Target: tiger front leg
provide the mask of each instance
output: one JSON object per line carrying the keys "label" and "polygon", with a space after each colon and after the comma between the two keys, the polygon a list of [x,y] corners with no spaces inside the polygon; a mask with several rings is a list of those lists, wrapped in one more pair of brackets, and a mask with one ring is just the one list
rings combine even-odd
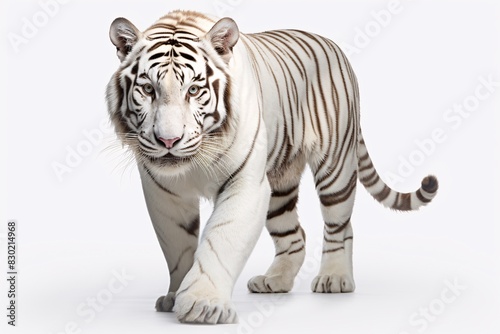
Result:
{"label": "tiger front leg", "polygon": [[305,156],[299,155],[295,159],[286,169],[268,173],[268,177],[272,188],[272,192],[269,209],[267,216],[266,227],[272,238],[275,245],[275,256],[271,265],[264,275],[256,276],[249,280],[247,285],[249,290],[256,293],[268,293],[289,292],[292,288],[297,274],[304,261],[305,255],[305,235],[304,231],[300,225],[297,210],[297,204],[299,192],[299,185],[302,172],[305,167]]}
{"label": "tiger front leg", "polygon": [[168,291],[165,295],[158,298],[155,306],[157,311],[164,312],[172,312],[175,299],[175,294],[186,274],[192,266],[196,249],[198,244],[199,222],[199,203],[197,198],[184,198],[180,195],[162,184],[160,178],[155,176],[143,166],[140,170],[143,189],[147,206],[153,225],[155,232],[168,266],[170,277],[170,281]]}
{"label": "tiger front leg", "polygon": [[229,184],[216,198],[213,213],[206,225],[201,242],[196,253],[193,266],[184,279],[176,295],[174,311],[181,322],[194,323],[234,323],[238,320],[231,298],[234,284],[257,241],[263,227],[268,206],[270,193],[270,188],[266,177],[253,178],[240,174],[245,174],[245,170],[241,170],[238,178],[230,179]]}

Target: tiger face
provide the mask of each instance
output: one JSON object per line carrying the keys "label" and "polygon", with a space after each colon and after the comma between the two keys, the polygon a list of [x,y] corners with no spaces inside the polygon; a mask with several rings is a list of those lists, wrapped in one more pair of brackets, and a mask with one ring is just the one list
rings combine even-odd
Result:
{"label": "tiger face", "polygon": [[176,174],[184,172],[190,168],[218,158],[219,142],[226,132],[230,116],[230,78],[228,72],[228,64],[231,58],[232,48],[237,42],[239,34],[235,22],[229,19],[225,22],[219,22],[205,35],[188,30],[171,29],[169,25],[158,23],[142,33],[126,19],[120,18],[114,21],[110,30],[110,38],[117,48],[117,54],[122,63],[108,87],[108,108],[117,133],[122,142],[131,148],[138,161],[160,169],[170,174]]}

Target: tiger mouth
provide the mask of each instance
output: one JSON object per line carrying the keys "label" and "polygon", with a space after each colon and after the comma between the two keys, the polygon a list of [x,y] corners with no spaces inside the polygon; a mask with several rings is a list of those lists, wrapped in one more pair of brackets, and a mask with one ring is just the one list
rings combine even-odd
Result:
{"label": "tiger mouth", "polygon": [[191,159],[190,157],[182,157],[176,156],[170,153],[167,153],[166,155],[159,157],[154,157],[148,156],[148,160],[152,163],[160,166],[174,166],[174,167],[182,164],[189,163]]}

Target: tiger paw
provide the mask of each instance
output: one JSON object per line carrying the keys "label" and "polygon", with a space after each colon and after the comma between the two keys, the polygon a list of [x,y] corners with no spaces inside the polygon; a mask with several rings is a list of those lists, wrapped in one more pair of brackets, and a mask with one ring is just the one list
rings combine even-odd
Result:
{"label": "tiger paw", "polygon": [[231,324],[237,322],[237,315],[235,309],[230,301],[215,297],[211,298],[205,293],[192,293],[187,291],[177,295],[175,302],[174,311],[179,321],[183,323],[221,324]]}
{"label": "tiger paw", "polygon": [[355,286],[354,279],[349,275],[339,275],[334,274],[330,275],[320,275],[316,276],[312,282],[311,286],[312,292],[323,293],[341,293],[352,292],[355,290]]}
{"label": "tiger paw", "polygon": [[293,285],[293,279],[286,278],[282,275],[273,275],[271,276],[262,275],[254,277],[248,281],[247,286],[250,291],[254,293],[279,293],[288,292],[292,289]]}
{"label": "tiger paw", "polygon": [[157,312],[172,312],[173,307],[175,302],[175,292],[170,292],[165,296],[161,296],[157,299],[155,307]]}

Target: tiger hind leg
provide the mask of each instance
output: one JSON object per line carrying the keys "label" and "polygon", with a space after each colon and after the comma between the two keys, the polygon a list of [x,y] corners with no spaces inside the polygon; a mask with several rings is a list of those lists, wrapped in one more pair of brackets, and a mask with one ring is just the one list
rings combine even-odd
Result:
{"label": "tiger hind leg", "polygon": [[321,264],[318,275],[312,281],[311,288],[313,292],[324,293],[330,293],[353,292],[355,288],[352,260],[353,232],[350,220],[353,208],[357,178],[357,169],[348,166],[357,166],[348,162],[355,162],[355,156],[347,157],[342,166],[313,169],[316,182],[316,188],[320,199],[322,215],[324,220],[323,245]]}
{"label": "tiger hind leg", "polygon": [[298,192],[300,177],[305,166],[304,157],[299,157],[292,165],[285,169],[285,171],[281,170],[279,175],[273,175],[273,172],[267,174],[271,185],[272,191],[269,209],[266,222],[266,227],[272,238],[275,246],[275,257],[271,265],[264,275],[255,276],[248,281],[248,288],[251,292],[258,293],[272,293],[287,292],[291,290],[294,283],[294,279],[303,263],[305,256],[305,233],[299,223],[297,210]]}

